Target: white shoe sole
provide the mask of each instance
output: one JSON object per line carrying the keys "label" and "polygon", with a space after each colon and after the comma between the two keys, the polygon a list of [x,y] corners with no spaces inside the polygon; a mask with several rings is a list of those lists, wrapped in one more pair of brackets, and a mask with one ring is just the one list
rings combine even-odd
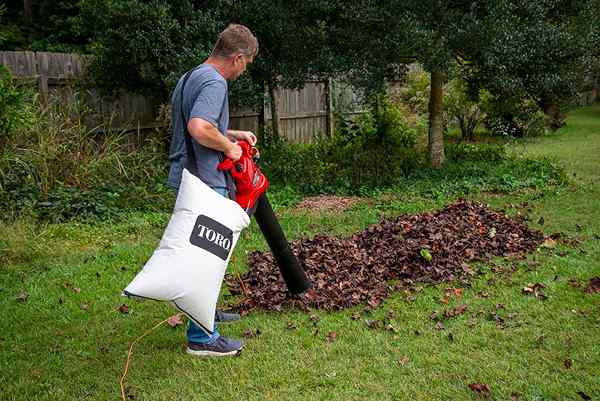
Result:
{"label": "white shoe sole", "polygon": [[204,350],[200,351],[198,350],[194,350],[188,347],[186,351],[188,354],[201,357],[213,357],[230,356],[234,356],[239,354],[242,350],[242,348],[228,352],[219,352]]}

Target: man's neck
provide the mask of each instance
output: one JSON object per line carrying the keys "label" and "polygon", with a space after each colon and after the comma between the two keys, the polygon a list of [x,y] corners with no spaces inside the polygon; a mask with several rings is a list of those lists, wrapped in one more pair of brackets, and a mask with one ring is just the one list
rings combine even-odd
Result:
{"label": "man's neck", "polygon": [[227,80],[230,78],[229,69],[227,65],[223,59],[211,56],[203,62],[205,63],[203,64],[208,64],[214,67],[221,76]]}

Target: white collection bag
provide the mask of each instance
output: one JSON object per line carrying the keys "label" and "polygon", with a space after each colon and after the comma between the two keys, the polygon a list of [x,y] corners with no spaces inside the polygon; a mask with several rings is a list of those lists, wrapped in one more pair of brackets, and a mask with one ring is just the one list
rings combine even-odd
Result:
{"label": "white collection bag", "polygon": [[222,196],[213,190],[184,168],[179,191],[172,216],[158,247],[143,268],[124,290],[124,295],[170,302],[199,326],[208,334],[213,333],[216,304],[227,265],[242,230],[249,225],[250,219],[246,212],[235,202]]}

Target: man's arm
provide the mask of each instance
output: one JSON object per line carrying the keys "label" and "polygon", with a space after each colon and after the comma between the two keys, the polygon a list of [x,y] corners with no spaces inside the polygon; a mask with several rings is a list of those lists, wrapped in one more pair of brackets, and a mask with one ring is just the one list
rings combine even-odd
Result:
{"label": "man's arm", "polygon": [[194,117],[189,120],[187,127],[189,133],[197,142],[204,146],[224,153],[226,157],[236,161],[240,158],[242,153],[241,148],[219,132],[217,128],[209,122],[201,118]]}

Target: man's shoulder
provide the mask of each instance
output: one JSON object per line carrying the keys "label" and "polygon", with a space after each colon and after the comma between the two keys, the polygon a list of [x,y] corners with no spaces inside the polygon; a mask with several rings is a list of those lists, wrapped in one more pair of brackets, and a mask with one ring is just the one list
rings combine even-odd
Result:
{"label": "man's shoulder", "polygon": [[190,81],[192,81],[197,85],[209,85],[222,86],[227,89],[227,82],[215,69],[215,68],[207,64],[200,64],[195,70],[190,77]]}

